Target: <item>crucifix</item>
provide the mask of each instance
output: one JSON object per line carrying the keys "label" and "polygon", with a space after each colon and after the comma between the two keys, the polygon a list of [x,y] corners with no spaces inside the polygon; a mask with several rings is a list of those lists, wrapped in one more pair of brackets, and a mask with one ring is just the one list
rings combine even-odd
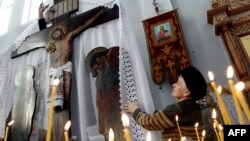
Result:
{"label": "crucifix", "polygon": [[[13,59],[39,48],[45,48],[49,55],[50,61],[50,82],[53,82],[54,79],[60,79],[60,83],[57,87],[54,109],[55,110],[54,115],[52,131],[51,140],[56,141],[64,141],[63,133],[63,129],[65,124],[70,118],[70,98],[71,78],[72,76],[71,71],[72,67],[71,60],[71,53],[73,48],[72,43],[73,39],[82,32],[91,27],[107,22],[116,18],[118,18],[119,14],[118,10],[118,6],[115,5],[112,9],[108,9],[100,6],[86,12],[82,14],[70,18],[70,14],[78,10],[78,0],[54,0],[54,5],[50,7],[46,15],[47,19],[52,21],[52,26],[48,28],[42,29],[41,31],[31,35],[27,37],[23,43],[19,48],[12,52],[11,57]],[[51,100],[50,97],[51,95],[49,91],[46,102],[49,106]],[[31,131],[24,130],[29,134]],[[27,125],[30,127],[33,125]],[[50,83],[50,88],[52,85]]]}

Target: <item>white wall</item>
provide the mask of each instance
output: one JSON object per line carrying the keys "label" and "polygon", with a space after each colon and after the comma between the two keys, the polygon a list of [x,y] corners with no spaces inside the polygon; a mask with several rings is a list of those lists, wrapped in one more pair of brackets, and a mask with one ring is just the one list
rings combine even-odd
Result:
{"label": "white wall", "polygon": [[[11,14],[8,28],[8,32],[6,34],[0,35],[0,52],[7,47],[12,43],[14,42],[16,38],[20,35],[28,25],[30,23],[27,23],[23,25],[20,24],[22,19],[23,9],[25,4],[25,0],[14,0],[13,7],[11,11]],[[44,3],[48,4],[52,4],[53,2],[53,0],[38,0],[40,1],[44,1]],[[38,9],[34,12],[36,12],[38,16]]]}
{"label": "white wall", "polygon": [[200,69],[205,76],[208,82],[207,72],[210,70],[214,73],[217,80],[222,81],[221,83],[225,84],[226,74],[226,69],[231,63],[229,59],[227,51],[224,46],[223,42],[220,37],[215,35],[214,31],[213,26],[207,23],[207,11],[211,9],[211,1],[189,0],[182,1],[180,0],[172,0],[174,7],[179,9],[179,13],[183,29],[184,35],[186,39],[188,46],[193,65]]}

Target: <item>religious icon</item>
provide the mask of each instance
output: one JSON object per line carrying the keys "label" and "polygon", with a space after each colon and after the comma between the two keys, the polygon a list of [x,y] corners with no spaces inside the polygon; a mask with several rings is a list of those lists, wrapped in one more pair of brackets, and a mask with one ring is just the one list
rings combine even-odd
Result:
{"label": "religious icon", "polygon": [[87,55],[85,63],[87,70],[91,72],[92,76],[96,78],[95,84],[96,86],[96,106],[98,110],[98,115],[99,131],[104,137],[106,141],[108,141],[109,131],[111,127],[114,131],[116,141],[123,141],[125,140],[124,136],[122,123],[121,116],[120,102],[119,79],[119,47],[112,47],[108,49],[104,47],[98,47],[94,49]]}
{"label": "religious icon", "polygon": [[171,38],[171,30],[170,23],[168,22],[161,24],[154,27],[155,36],[158,43],[159,42],[164,41]]}
{"label": "religious icon", "polygon": [[150,61],[153,81],[157,84],[161,84],[166,77],[170,83],[175,83],[177,80],[179,71],[183,68],[191,65],[191,61],[189,57],[188,51],[185,43],[184,36],[182,33],[181,27],[179,21],[177,10],[174,10],[143,21],[145,31],[149,54],[150,54]]}

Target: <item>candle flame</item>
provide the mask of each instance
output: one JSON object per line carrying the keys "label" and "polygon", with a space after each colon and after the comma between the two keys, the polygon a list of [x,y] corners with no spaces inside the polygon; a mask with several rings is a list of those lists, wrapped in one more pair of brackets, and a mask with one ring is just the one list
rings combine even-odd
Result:
{"label": "candle flame", "polygon": [[176,114],[175,118],[178,123],[178,116]]}
{"label": "candle flame", "polygon": [[216,128],[216,124],[214,122],[213,124],[213,128]]}
{"label": "candle flame", "polygon": [[14,120],[11,120],[8,124],[8,126],[11,126],[14,122]]}
{"label": "candle flame", "polygon": [[70,120],[68,121],[67,122],[64,127],[65,131],[69,131],[67,130],[69,129],[71,125],[71,121]]}
{"label": "candle flame", "polygon": [[197,128],[199,124],[197,121],[195,124],[195,128]]}
{"label": "candle flame", "polygon": [[59,84],[60,80],[59,79],[55,79],[53,82],[53,86],[57,86]]}
{"label": "candle flame", "polygon": [[181,141],[187,141],[187,137],[181,137]]}
{"label": "candle flame", "polygon": [[214,81],[214,76],[212,72],[210,71],[208,71],[209,80],[212,81]]}
{"label": "candle flame", "polygon": [[113,140],[114,138],[114,133],[112,128],[110,128],[109,133],[109,140]]}
{"label": "candle flame", "polygon": [[169,138],[168,141],[171,141],[171,138]]}
{"label": "candle flame", "polygon": [[147,132],[147,140],[145,141],[151,141],[151,136],[150,132]]}
{"label": "candle flame", "polygon": [[222,132],[223,128],[223,127],[220,123],[219,125],[219,128]]}
{"label": "candle flame", "polygon": [[202,136],[205,137],[206,131],[204,129],[202,132]]}
{"label": "candle flame", "polygon": [[230,79],[233,77],[234,72],[232,66],[228,66],[227,73],[227,78]]}
{"label": "candle flame", "polygon": [[222,91],[222,86],[218,86],[217,90],[220,95]]}
{"label": "candle flame", "polygon": [[245,86],[245,84],[241,81],[239,82],[235,85],[236,90],[240,91],[244,90]]}
{"label": "candle flame", "polygon": [[212,118],[215,119],[216,119],[216,111],[213,107],[212,114]]}
{"label": "candle flame", "polygon": [[122,116],[122,122],[124,127],[128,127],[129,125],[129,119],[127,115],[123,113]]}

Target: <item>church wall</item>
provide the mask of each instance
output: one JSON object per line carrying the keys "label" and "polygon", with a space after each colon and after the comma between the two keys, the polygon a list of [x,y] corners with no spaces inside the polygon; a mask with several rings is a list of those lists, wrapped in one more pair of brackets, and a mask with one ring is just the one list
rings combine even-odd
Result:
{"label": "church wall", "polygon": [[[178,9],[180,19],[183,29],[184,34],[192,62],[194,66],[201,70],[201,71],[208,81],[207,73],[209,70],[213,71],[217,80],[223,82],[218,82],[224,84],[226,80],[226,69],[230,62],[227,52],[224,47],[224,45],[220,37],[215,35],[212,26],[208,24],[206,18],[207,18],[206,11],[211,9],[211,1],[189,0],[184,1],[180,0],[174,0],[170,1],[162,0],[156,0],[157,4],[160,10],[160,14],[174,9]],[[130,0],[120,0],[128,16],[135,34],[136,38],[142,58],[146,71],[154,104],[156,109],[165,107],[165,106],[174,102],[174,99],[170,95],[171,90],[171,86],[167,80],[165,80],[161,87],[163,89],[159,89],[160,86],[156,85],[152,80],[147,48],[143,26],[142,21],[146,19],[151,17],[156,16],[153,5],[153,1],[137,0],[138,1]],[[0,36],[1,45],[0,50],[2,50],[14,41],[27,25],[21,26],[15,24],[20,17],[18,14],[23,4],[23,1],[15,1],[14,8],[12,13],[11,28],[7,34],[3,36]],[[43,3],[52,3],[52,0],[47,0]]]}
{"label": "church wall", "polygon": [[[224,46],[223,42],[220,37],[215,35],[212,25],[207,23],[207,10],[211,9],[211,1],[191,0],[174,0],[170,1],[162,0],[157,0],[158,5],[160,9],[160,13],[164,13],[173,9],[178,9],[180,20],[192,63],[196,67],[200,69],[207,81],[209,81],[207,74],[208,70],[212,70],[218,83],[227,85],[226,80],[226,70],[228,65],[230,65],[230,60]],[[162,85],[161,84],[162,89],[158,88],[161,86],[155,84],[152,79],[151,74],[150,65],[144,31],[142,21],[146,19],[151,17],[156,16],[152,2],[154,1],[136,0],[121,0],[121,1],[133,28],[143,62],[144,67],[145,67],[154,104],[155,109],[163,108],[167,105],[176,101],[170,96],[171,90],[171,85],[166,79]],[[7,46],[16,39],[20,33],[24,30],[26,26],[21,27],[16,25],[17,24],[10,23],[11,27],[11,31],[2,37],[0,35],[0,43],[1,41],[0,51]],[[14,5],[19,5],[24,2],[16,0],[16,4]],[[13,13],[18,13],[18,8],[17,7]],[[12,14],[15,18],[19,16],[18,14]],[[12,22],[17,22],[16,20],[12,20]]]}

